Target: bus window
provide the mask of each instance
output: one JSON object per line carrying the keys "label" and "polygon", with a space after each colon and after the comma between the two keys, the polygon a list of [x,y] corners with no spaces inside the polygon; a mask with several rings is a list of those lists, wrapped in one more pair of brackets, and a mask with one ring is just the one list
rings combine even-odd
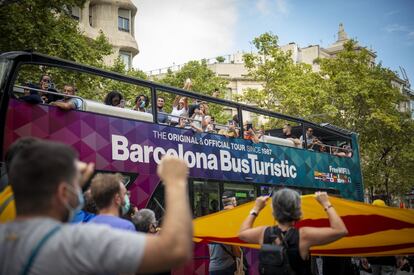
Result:
{"label": "bus window", "polygon": [[302,134],[302,128],[301,124],[283,119],[255,113],[247,111],[243,111],[243,120],[244,139],[252,140],[254,143],[262,142],[290,147],[303,148],[299,138]]}
{"label": "bus window", "polygon": [[[316,127],[308,124],[304,124],[305,135],[300,137],[302,143],[305,148],[305,141],[306,143],[306,148],[309,150],[322,153],[329,154],[339,157],[352,157],[352,144],[350,138],[346,138],[330,131],[330,130],[335,128],[329,127],[325,124],[320,125],[324,127]],[[342,130],[345,134],[349,134],[350,132]]]}
{"label": "bus window", "polygon": [[219,202],[220,198],[219,183],[215,182],[199,181],[195,180],[193,182],[193,200],[194,206],[193,213],[194,217],[198,217],[213,213],[218,211],[220,203]]}
{"label": "bus window", "polygon": [[241,205],[250,201],[255,200],[257,195],[255,190],[254,185],[246,184],[241,184],[225,183],[224,186],[224,191],[230,191],[234,192],[237,201],[237,205]]}

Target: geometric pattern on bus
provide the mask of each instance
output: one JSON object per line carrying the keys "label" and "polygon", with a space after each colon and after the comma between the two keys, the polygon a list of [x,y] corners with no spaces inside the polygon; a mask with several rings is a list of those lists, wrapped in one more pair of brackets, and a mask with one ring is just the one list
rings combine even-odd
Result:
{"label": "geometric pattern on bus", "polygon": [[[12,99],[9,106],[6,128],[5,144],[6,148],[16,139],[23,136],[31,136],[63,142],[72,146],[78,151],[80,159],[87,162],[96,162],[96,169],[125,172],[135,172],[139,174],[135,184],[131,185],[132,201],[140,207],[145,206],[159,181],[156,175],[156,163],[134,163],[130,161],[112,161],[112,153],[111,134],[123,135],[132,143],[143,145],[161,146],[165,149],[178,147],[179,142],[154,138],[153,131],[162,131],[189,136],[195,136],[207,139],[222,141],[230,141],[222,136],[211,134],[195,134],[190,130],[183,130],[172,127],[79,111],[63,111],[55,107],[44,105],[33,105]],[[291,164],[296,166],[298,176],[294,179],[265,175],[247,174],[195,168],[191,169],[190,176],[201,178],[208,178],[226,181],[233,181],[251,183],[264,183],[281,185],[303,186],[311,184],[317,188],[337,188],[345,198],[361,199],[351,184],[321,181],[314,178],[314,171],[329,172],[329,166],[338,167],[346,167],[350,169],[353,182],[361,182],[358,158],[340,158],[325,154],[299,149],[262,143],[254,144],[250,141],[239,139],[231,139],[232,143],[261,148],[268,148],[272,150],[272,155],[258,155],[259,159],[268,162],[272,159],[276,162],[287,160]],[[184,151],[202,152],[218,156],[220,148],[194,144],[183,143]],[[232,158],[247,159],[247,152],[230,150]]]}
{"label": "geometric pattern on bus", "polygon": [[[34,105],[11,99],[6,123],[5,148],[21,136],[33,136],[44,139],[59,141],[70,145],[77,150],[80,159],[86,162],[95,162],[96,169],[123,172],[134,172],[139,174],[137,180],[129,186],[131,193],[131,201],[140,208],[146,206],[159,181],[156,175],[156,165],[152,163],[148,164],[134,163],[127,161],[112,161],[112,148],[110,134],[124,135],[133,144],[160,146],[164,148],[173,148],[177,146],[177,142],[165,140],[160,141],[153,138],[153,130],[170,132],[187,135],[195,135],[191,130],[182,130],[172,127],[165,126],[80,111],[63,111],[55,107],[44,105]],[[241,173],[236,173],[195,169],[191,169],[190,176],[201,178],[209,178],[230,181],[293,185],[294,186],[311,185],[322,188],[334,188],[339,189],[343,197],[357,199],[361,199],[359,195],[351,185],[318,181],[314,179],[314,170],[326,171],[330,165],[336,167],[348,167],[351,171],[353,181],[362,181],[357,158],[340,158],[325,154],[316,153],[305,150],[268,144],[260,143],[255,146],[272,149],[272,157],[278,160],[287,160],[296,166],[299,176],[295,179],[280,179],[275,177],[252,175],[250,180]],[[208,269],[208,259],[193,259],[193,263],[173,273],[178,274],[188,274],[190,270],[195,274],[206,274]],[[200,151],[217,154],[219,149],[206,146],[183,144],[185,150]],[[251,265],[251,270],[257,270],[257,256],[255,250],[247,250],[247,257]],[[195,255],[207,255],[207,245],[196,245]],[[232,142],[246,145],[254,145],[249,141],[238,139],[233,139]],[[246,154],[231,151],[232,157],[245,158]],[[209,135],[208,138],[218,140],[228,140],[220,135]],[[204,138],[206,134],[201,134]]]}

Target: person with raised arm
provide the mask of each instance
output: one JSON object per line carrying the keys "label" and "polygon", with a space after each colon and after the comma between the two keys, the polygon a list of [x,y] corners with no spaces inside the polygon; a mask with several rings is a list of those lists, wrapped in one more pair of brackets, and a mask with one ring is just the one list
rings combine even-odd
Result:
{"label": "person with raised arm", "polygon": [[[314,246],[327,244],[335,241],[343,237],[348,234],[347,228],[331,203],[326,192],[315,192],[315,198],[320,204],[328,215],[330,227],[306,227],[296,228],[295,225],[301,218],[301,202],[300,195],[295,191],[287,188],[283,188],[274,193],[272,200],[273,215],[278,224],[276,227],[266,226],[253,227],[254,221],[266,204],[269,197],[266,196],[258,197],[253,208],[242,224],[239,233],[239,238],[248,243],[261,244],[270,244],[275,241],[280,243],[284,241],[288,244],[287,253],[290,266],[297,274],[311,274],[310,268],[309,253],[310,248]],[[272,240],[272,236],[282,236],[283,241],[278,238]]]}
{"label": "person with raised arm", "polygon": [[164,228],[160,234],[152,235],[116,229],[101,224],[70,224],[66,223],[83,204],[80,182],[82,178],[79,162],[76,153],[70,146],[53,142],[39,141],[21,150],[12,160],[9,177],[15,195],[17,217],[14,221],[3,224],[0,228],[0,274],[112,274],[151,273],[163,271],[185,264],[192,256],[192,226],[187,187],[188,168],[185,162],[175,157],[164,157],[158,167],[158,175],[165,186],[166,208]]}

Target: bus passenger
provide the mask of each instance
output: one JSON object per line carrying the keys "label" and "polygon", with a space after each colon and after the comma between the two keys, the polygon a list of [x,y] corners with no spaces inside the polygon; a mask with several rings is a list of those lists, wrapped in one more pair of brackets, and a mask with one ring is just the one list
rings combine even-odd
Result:
{"label": "bus passenger", "polygon": [[191,118],[192,118],[193,122],[192,120],[191,127],[197,132],[204,132],[205,129],[207,125],[204,119],[208,112],[208,107],[206,103],[202,103],[195,107],[194,112],[194,113]]}
{"label": "bus passenger", "polygon": [[154,273],[181,266],[192,258],[192,226],[187,187],[188,168],[185,162],[175,157],[164,157],[158,167],[158,175],[165,186],[166,210],[163,230],[158,235],[151,235],[114,229],[107,226],[89,223],[80,225],[66,223],[76,210],[82,207],[80,180],[81,176],[75,151],[67,145],[52,142],[40,141],[17,153],[12,162],[9,175],[14,192],[17,214],[16,221],[0,225],[0,274],[117,274]]}
{"label": "bus passenger", "polygon": [[120,214],[124,215],[128,212],[130,205],[128,192],[122,181],[122,176],[119,174],[97,174],[92,181],[91,190],[92,197],[98,209],[98,215],[90,220],[91,223],[107,224],[111,227],[128,230],[135,231],[135,226],[128,220],[120,218]]}
{"label": "bus passenger", "polygon": [[25,86],[28,87],[24,89],[24,95],[19,98],[20,99],[28,103],[36,104],[43,103],[43,101],[39,94],[35,89],[37,89],[39,88],[35,85],[30,83],[26,83]]}
{"label": "bus passenger", "polygon": [[165,103],[165,101],[163,97],[158,96],[157,99],[157,119],[158,123],[163,124],[168,124],[168,117],[163,108]]}
{"label": "bus passenger", "polygon": [[211,133],[216,133],[216,131],[214,121],[214,117],[207,115],[204,118],[205,127],[204,132]]}
{"label": "bus passenger", "polygon": [[245,242],[257,244],[270,244],[274,242],[280,243],[279,236],[275,239],[271,236],[280,235],[289,246],[287,250],[290,266],[296,274],[311,274],[310,267],[309,252],[310,248],[314,246],[327,244],[335,241],[348,234],[347,228],[331,203],[326,192],[315,192],[315,198],[325,210],[329,219],[330,227],[307,227],[295,228],[295,223],[300,220],[302,213],[300,195],[295,191],[287,188],[283,188],[273,194],[272,202],[273,215],[278,224],[277,226],[260,226],[252,228],[254,221],[266,204],[268,197],[264,196],[257,198],[254,208],[250,212],[250,213],[241,226],[239,233],[239,238]]}
{"label": "bus passenger", "polygon": [[121,93],[117,91],[110,91],[106,96],[104,100],[104,104],[107,105],[118,107],[123,107],[121,103],[123,101],[123,97]]}
{"label": "bus passenger", "polygon": [[[82,101],[78,98],[65,96],[64,99],[55,101],[50,104],[51,105],[56,106],[64,110],[80,110],[82,106]],[[71,84],[66,84],[64,87],[64,93],[65,95],[74,96],[76,95],[76,88]]]}
{"label": "bus passenger", "polygon": [[170,122],[171,126],[175,126],[178,125],[179,121],[179,117],[188,117],[188,98],[186,97],[182,97],[178,95],[177,95],[174,100],[173,105],[173,109],[171,113],[172,117],[171,115]]}
{"label": "bus passenger", "polygon": [[231,120],[229,120],[227,125],[226,129],[221,129],[218,133],[218,134],[223,135],[229,138],[235,138],[239,137],[239,129],[237,128],[237,124],[235,120],[233,119]]}
{"label": "bus passenger", "polygon": [[[315,145],[321,144],[320,140],[315,136],[313,134],[314,130],[312,129],[314,128],[308,127],[306,131],[306,137],[307,149],[314,150],[314,149],[318,151],[319,147]],[[300,141],[303,145],[304,143],[304,139],[302,134],[300,137]]]}
{"label": "bus passenger", "polygon": [[244,139],[249,140],[250,140],[255,143],[258,143],[260,137],[256,133],[251,122],[247,122],[244,126]]}
{"label": "bus passenger", "polygon": [[346,144],[343,144],[341,147],[341,149],[335,148],[333,151],[333,155],[340,157],[352,157],[352,151],[350,146]]}
{"label": "bus passenger", "polygon": [[289,124],[285,124],[282,129],[283,135],[284,138],[292,141],[296,147],[300,147],[302,146],[302,142],[296,137],[292,135],[292,126]]}
{"label": "bus passenger", "polygon": [[147,110],[146,108],[148,107],[149,103],[148,97],[146,95],[140,94],[142,95],[138,95],[135,100],[135,105],[133,109],[133,110],[143,112],[147,112]]}

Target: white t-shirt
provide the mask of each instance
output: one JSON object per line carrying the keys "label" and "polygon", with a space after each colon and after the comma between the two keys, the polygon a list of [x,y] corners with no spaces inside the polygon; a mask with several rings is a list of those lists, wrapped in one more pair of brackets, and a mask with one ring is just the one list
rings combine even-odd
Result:
{"label": "white t-shirt", "polygon": [[187,117],[188,115],[188,110],[185,108],[180,109],[180,111],[177,107],[173,107],[173,109],[171,113],[174,117],[170,117],[170,121],[174,123],[178,123],[179,121],[179,117]]}
{"label": "white t-shirt", "polygon": [[44,217],[15,221],[0,225],[0,274],[20,274],[27,262],[34,248],[43,237],[58,224],[62,226],[55,234],[51,236],[39,251],[28,274],[106,274],[135,273],[143,257],[145,244],[145,234],[115,229],[105,225],[91,224],[63,224],[53,219]]}

